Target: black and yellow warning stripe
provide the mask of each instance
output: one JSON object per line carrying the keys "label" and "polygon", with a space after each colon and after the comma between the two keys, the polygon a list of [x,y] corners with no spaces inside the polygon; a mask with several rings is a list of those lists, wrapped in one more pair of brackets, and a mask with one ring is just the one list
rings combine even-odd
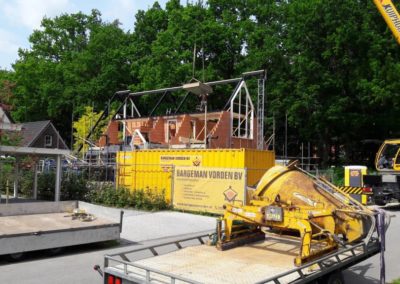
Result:
{"label": "black and yellow warning stripe", "polygon": [[340,186],[339,189],[348,194],[364,194],[362,187],[358,187],[344,186]]}

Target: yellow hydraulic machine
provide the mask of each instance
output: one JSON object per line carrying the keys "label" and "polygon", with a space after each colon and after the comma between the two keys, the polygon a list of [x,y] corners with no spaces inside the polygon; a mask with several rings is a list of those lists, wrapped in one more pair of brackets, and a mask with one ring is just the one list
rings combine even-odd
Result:
{"label": "yellow hydraulic machine", "polygon": [[293,236],[299,240],[299,253],[295,258],[294,263],[298,266],[337,249],[340,244],[344,245],[358,241],[371,235],[375,228],[375,220],[374,213],[327,181],[323,179],[319,179],[297,167],[295,161],[287,166],[276,166],[267,171],[259,182],[253,195],[247,204],[226,204],[224,215],[217,224],[217,249],[224,250],[250,242],[265,239],[266,233],[280,234]]}
{"label": "yellow hydraulic machine", "polygon": [[391,0],[373,0],[376,6],[386,22],[396,39],[399,44],[400,44],[400,16],[396,8]]}

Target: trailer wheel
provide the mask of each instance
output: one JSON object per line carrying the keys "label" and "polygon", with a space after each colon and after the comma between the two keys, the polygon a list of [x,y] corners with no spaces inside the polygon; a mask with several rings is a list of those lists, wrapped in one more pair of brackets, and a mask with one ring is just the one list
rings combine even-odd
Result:
{"label": "trailer wheel", "polygon": [[380,198],[376,198],[375,200],[375,204],[379,206],[385,206],[387,203],[386,199]]}
{"label": "trailer wheel", "polygon": [[60,247],[56,248],[48,249],[48,252],[50,256],[54,256],[60,254],[64,249],[63,247]]}
{"label": "trailer wheel", "polygon": [[25,253],[23,252],[19,252],[21,253],[17,253],[9,254],[7,256],[7,260],[11,262],[16,262],[21,260],[25,257]]}
{"label": "trailer wheel", "polygon": [[329,284],[344,284],[344,280],[343,276],[341,272],[334,272],[326,276],[326,281],[325,279],[324,283]]}

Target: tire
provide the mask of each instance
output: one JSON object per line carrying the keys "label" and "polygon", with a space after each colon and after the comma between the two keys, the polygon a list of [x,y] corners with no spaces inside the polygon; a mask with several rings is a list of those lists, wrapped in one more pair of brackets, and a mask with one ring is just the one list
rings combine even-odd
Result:
{"label": "tire", "polygon": [[344,284],[344,280],[343,275],[341,272],[334,272],[326,276],[326,278],[324,282],[326,284]]}
{"label": "tire", "polygon": [[54,256],[59,254],[63,252],[64,248],[63,247],[60,247],[56,248],[48,249],[48,253],[50,256]]}
{"label": "tire", "polygon": [[380,206],[384,206],[388,203],[384,200],[378,199],[380,200],[375,200],[375,204]]}
{"label": "tire", "polygon": [[7,256],[7,260],[11,262],[15,262],[23,260],[25,256],[25,253],[23,252],[19,252],[21,253],[17,253],[9,254]]}
{"label": "tire", "polygon": [[376,196],[374,199],[374,203],[377,205],[381,206],[385,206],[387,203],[387,199],[386,197],[382,197],[376,198]]}

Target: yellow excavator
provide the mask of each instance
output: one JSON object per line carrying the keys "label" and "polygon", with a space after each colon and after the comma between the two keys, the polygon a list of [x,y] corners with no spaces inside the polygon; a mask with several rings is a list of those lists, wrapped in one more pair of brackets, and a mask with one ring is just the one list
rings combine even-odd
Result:
{"label": "yellow excavator", "polygon": [[327,181],[317,178],[297,167],[295,161],[287,166],[276,166],[267,171],[261,179],[247,204],[226,204],[224,215],[217,224],[217,249],[226,250],[244,244],[265,239],[267,234],[276,234],[290,236],[299,241],[299,249],[294,260],[295,265],[298,266],[335,250],[341,245],[345,245],[368,238],[375,229],[375,217],[374,213]]}
{"label": "yellow excavator", "polygon": [[376,6],[386,22],[388,26],[392,32],[398,43],[400,44],[400,17],[398,12],[396,8],[391,0],[373,0]]}
{"label": "yellow excavator", "polygon": [[378,173],[374,174],[366,174],[362,176],[364,188],[369,188],[372,193],[370,196],[372,202],[378,205],[385,205],[391,202],[400,202],[400,139],[390,139],[384,141],[377,153],[375,159],[375,167]]}
{"label": "yellow excavator", "polygon": [[[297,167],[295,161],[287,166],[275,166],[266,172],[251,195],[247,203],[230,203],[224,205],[224,214],[217,223],[217,249],[224,250],[255,241],[264,240],[267,234],[277,234],[295,237],[299,242],[299,249],[294,260],[295,265],[299,266],[338,249],[340,245],[346,245],[363,240],[366,244],[376,228],[376,212],[372,211],[326,180],[317,178]],[[386,169],[400,172],[400,140],[386,140],[377,155],[376,160],[377,169],[381,171]],[[391,0],[374,0],[375,4],[400,45],[400,16]],[[385,154],[390,152],[393,157],[385,162]]]}
{"label": "yellow excavator", "polygon": [[[400,139],[392,139],[384,141],[376,155],[375,162],[375,166],[378,173],[377,175],[367,175],[363,176],[364,187],[370,188],[374,191],[372,196],[374,204],[385,205],[394,200],[400,201]],[[377,8],[399,44],[400,44],[400,14],[391,0],[373,0]]]}

